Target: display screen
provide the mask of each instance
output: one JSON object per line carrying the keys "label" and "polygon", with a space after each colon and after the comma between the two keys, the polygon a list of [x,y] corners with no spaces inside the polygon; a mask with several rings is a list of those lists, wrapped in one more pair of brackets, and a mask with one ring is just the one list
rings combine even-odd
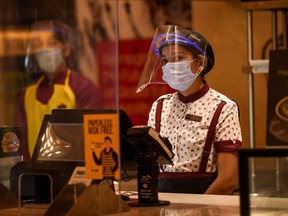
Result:
{"label": "display screen", "polygon": [[53,123],[48,121],[46,126],[44,130],[39,134],[38,144],[37,160],[67,161],[71,161],[84,162],[84,144],[83,127],[83,123]]}
{"label": "display screen", "polygon": [[[52,110],[52,114],[44,116],[35,147],[32,157],[32,166],[48,167],[51,168],[61,166],[81,166],[85,165],[84,152],[84,133],[83,116],[84,114],[109,113],[116,113],[116,110],[85,110],[63,109]],[[133,153],[126,144],[126,134],[129,128],[133,126],[127,114],[123,110],[119,110],[120,122],[120,137],[121,159],[127,161],[134,161],[135,159]]]}

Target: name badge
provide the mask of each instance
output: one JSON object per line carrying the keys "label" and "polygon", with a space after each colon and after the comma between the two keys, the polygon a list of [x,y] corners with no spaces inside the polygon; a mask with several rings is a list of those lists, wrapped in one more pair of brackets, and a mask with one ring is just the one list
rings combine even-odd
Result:
{"label": "name badge", "polygon": [[200,122],[201,122],[202,118],[202,116],[199,116],[190,114],[186,114],[185,116],[185,120],[193,121]]}

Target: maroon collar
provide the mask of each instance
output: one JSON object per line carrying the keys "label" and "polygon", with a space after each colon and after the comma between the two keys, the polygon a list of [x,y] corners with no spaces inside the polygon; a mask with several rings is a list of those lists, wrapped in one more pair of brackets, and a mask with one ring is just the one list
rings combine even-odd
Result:
{"label": "maroon collar", "polygon": [[178,91],[178,96],[179,100],[183,103],[187,103],[195,101],[203,96],[209,91],[209,87],[207,83],[205,83],[203,87],[201,89],[194,93],[186,97],[181,94]]}
{"label": "maroon collar", "polygon": [[[65,81],[67,73],[67,70],[59,72],[58,73],[54,78],[52,82],[54,84],[63,84]],[[51,84],[47,76],[44,75],[44,78],[42,82],[41,81],[41,86],[43,85],[47,85]]]}

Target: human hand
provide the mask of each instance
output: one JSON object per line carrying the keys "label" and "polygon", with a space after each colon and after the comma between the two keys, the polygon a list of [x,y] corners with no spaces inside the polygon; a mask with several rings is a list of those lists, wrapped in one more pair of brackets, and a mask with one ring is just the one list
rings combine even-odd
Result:
{"label": "human hand", "polygon": [[93,141],[90,145],[90,149],[93,150],[94,150],[95,144]]}

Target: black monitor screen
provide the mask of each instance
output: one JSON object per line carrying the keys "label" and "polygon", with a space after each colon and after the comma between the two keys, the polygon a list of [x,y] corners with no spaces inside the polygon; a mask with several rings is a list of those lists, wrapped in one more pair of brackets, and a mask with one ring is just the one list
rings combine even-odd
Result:
{"label": "black monitor screen", "polygon": [[[38,166],[50,168],[62,166],[68,166],[67,168],[72,166],[81,166],[85,165],[84,154],[84,131],[83,118],[84,114],[114,113],[118,110],[86,110],[64,109],[57,109],[52,111],[52,115],[45,115],[38,136],[34,151],[32,157],[32,166]],[[135,160],[134,157],[126,145],[126,133],[132,124],[127,114],[123,110],[119,110],[120,122],[120,139],[121,155],[123,160]]]}
{"label": "black monitor screen", "polygon": [[83,123],[55,123],[48,121],[45,128],[40,135],[39,139],[38,148],[37,160],[58,161],[71,161],[84,162],[84,146],[83,142],[84,138],[83,133]]}

